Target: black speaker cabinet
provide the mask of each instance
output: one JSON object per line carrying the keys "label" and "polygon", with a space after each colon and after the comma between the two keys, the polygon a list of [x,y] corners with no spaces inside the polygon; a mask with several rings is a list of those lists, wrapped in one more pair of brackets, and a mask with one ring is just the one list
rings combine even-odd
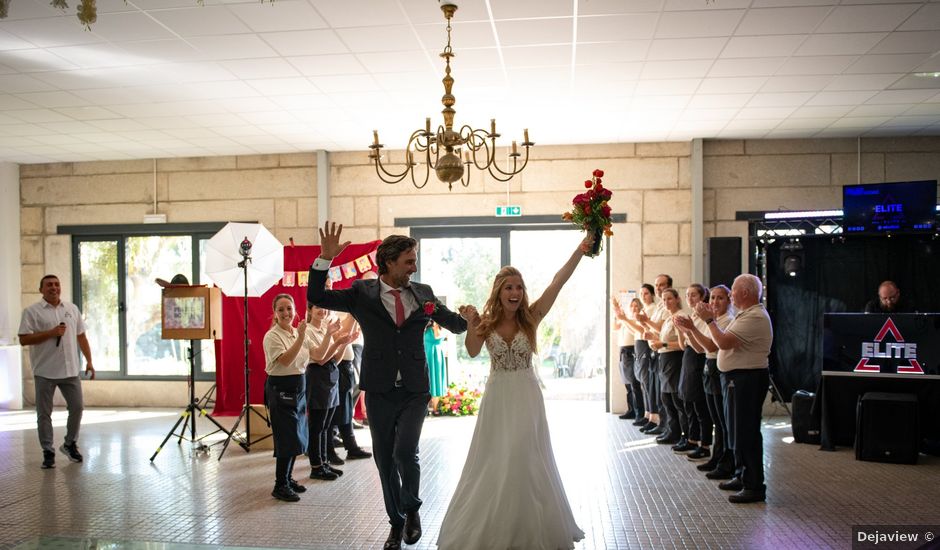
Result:
{"label": "black speaker cabinet", "polygon": [[857,460],[909,464],[917,464],[919,446],[918,403],[916,395],[898,393],[868,392],[859,398],[857,409],[855,451]]}
{"label": "black speaker cabinet", "polygon": [[820,444],[820,418],[812,414],[813,405],[815,398],[815,394],[803,390],[799,390],[792,395],[791,402],[791,409],[792,413],[791,424],[794,440],[796,443]]}
{"label": "black speaker cabinet", "polygon": [[713,237],[708,239],[705,260],[707,272],[706,286],[710,287],[720,284],[724,284],[730,288],[735,277],[742,273],[741,260],[742,241],[740,237]]}

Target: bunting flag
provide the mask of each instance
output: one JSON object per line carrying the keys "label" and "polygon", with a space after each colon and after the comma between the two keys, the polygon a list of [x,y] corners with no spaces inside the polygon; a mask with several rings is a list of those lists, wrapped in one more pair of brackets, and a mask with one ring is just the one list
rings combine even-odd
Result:
{"label": "bunting flag", "polygon": [[361,274],[371,270],[372,266],[372,262],[370,260],[368,256],[363,256],[355,260],[355,264]]}
{"label": "bunting flag", "polygon": [[[328,271],[328,278],[334,282],[350,279],[358,278],[359,275],[373,270],[375,263],[374,259],[375,255],[375,251],[339,266],[330,267]],[[309,271],[285,271],[281,283],[285,287],[292,287],[296,286],[303,287],[308,287]]]}

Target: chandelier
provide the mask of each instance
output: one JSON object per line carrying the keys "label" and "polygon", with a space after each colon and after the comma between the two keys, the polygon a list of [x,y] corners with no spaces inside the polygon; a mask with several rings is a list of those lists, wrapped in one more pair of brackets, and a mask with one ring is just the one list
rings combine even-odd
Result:
{"label": "chandelier", "polygon": [[[458,7],[455,3],[441,0],[441,8],[447,23],[447,43],[440,55],[445,60],[444,93],[442,97],[444,125],[432,132],[431,119],[426,117],[425,127],[412,132],[405,149],[405,166],[402,172],[389,171],[383,164],[381,150],[385,146],[379,142],[378,131],[374,130],[369,157],[373,162],[380,180],[390,184],[397,183],[410,176],[414,186],[419,189],[427,185],[432,167],[440,181],[446,182],[452,191],[453,182],[458,181],[465,187],[470,183],[469,167],[473,165],[480,170],[486,170],[496,180],[506,182],[525,168],[529,158],[529,148],[535,144],[529,140],[528,129],[524,130],[522,146],[525,150],[525,157],[519,165],[520,154],[516,141],[512,141],[508,170],[501,169],[496,162],[496,138],[501,137],[496,131],[496,120],[491,118],[490,130],[474,129],[468,125],[462,126],[458,131],[454,131],[455,97],[452,93],[454,79],[451,75],[450,60],[455,56],[451,47],[451,21]],[[415,174],[421,164],[425,165],[423,179]]]}

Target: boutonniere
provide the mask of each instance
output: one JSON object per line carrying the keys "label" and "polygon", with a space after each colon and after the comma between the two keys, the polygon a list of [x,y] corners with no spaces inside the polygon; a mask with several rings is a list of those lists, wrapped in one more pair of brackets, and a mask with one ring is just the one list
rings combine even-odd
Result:
{"label": "boutonniere", "polygon": [[423,310],[426,315],[431,315],[436,312],[437,307],[436,303],[432,301],[426,301],[423,306]]}

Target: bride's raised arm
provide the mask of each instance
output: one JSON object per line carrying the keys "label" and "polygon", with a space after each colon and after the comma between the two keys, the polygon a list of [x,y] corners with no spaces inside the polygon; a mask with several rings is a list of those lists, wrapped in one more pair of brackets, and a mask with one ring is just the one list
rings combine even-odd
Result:
{"label": "bride's raised arm", "polygon": [[474,306],[470,305],[459,306],[459,314],[467,320],[468,329],[466,333],[465,344],[468,354],[471,358],[475,357],[480,353],[484,341],[482,337],[478,335],[476,330],[479,325],[481,320],[478,312]]}
{"label": "bride's raised arm", "polygon": [[530,310],[539,322],[546,316],[553,305],[561,289],[570,278],[581,259],[590,248],[594,239],[593,234],[589,233],[574,251],[568,260],[556,274],[551,282],[539,298],[530,305]]}

